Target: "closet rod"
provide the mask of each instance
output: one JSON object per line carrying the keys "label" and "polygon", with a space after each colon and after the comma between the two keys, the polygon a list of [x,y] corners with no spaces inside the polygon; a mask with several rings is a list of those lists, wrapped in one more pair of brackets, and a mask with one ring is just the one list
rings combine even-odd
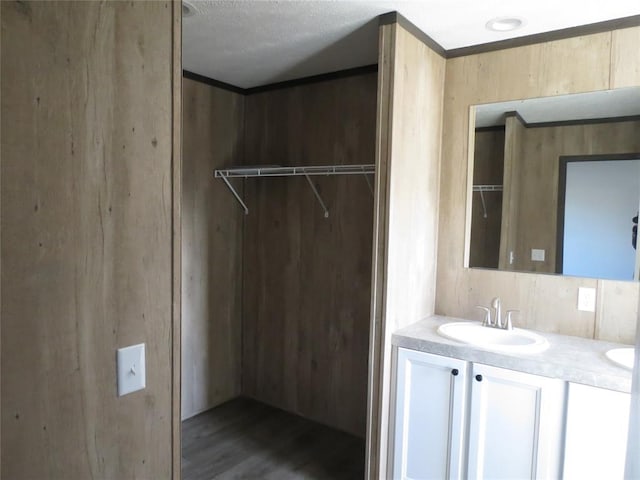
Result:
{"label": "closet rod", "polygon": [[228,178],[272,177],[305,176],[316,198],[323,209],[325,218],[329,218],[329,212],[318,191],[309,177],[311,175],[323,175],[327,176],[336,175],[353,175],[358,174],[365,175],[369,189],[373,191],[367,175],[375,173],[375,164],[364,164],[362,165],[348,165],[314,166],[284,167],[277,166],[255,167],[240,167],[225,169],[214,170],[214,177],[222,179],[235,198],[243,208],[245,215],[249,212],[248,208],[239,194],[230,182]]}

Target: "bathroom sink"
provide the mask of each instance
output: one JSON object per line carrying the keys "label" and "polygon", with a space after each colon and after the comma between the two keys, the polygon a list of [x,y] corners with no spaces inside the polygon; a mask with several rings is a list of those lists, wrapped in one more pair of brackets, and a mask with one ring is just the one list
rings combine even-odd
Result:
{"label": "bathroom sink", "polygon": [[635,356],[633,347],[628,347],[624,348],[618,348],[612,349],[606,352],[607,358],[619,366],[632,370],[634,365]]}
{"label": "bathroom sink", "polygon": [[518,353],[538,353],[544,351],[549,347],[549,343],[546,338],[532,331],[516,328],[508,330],[484,326],[478,322],[452,322],[440,326],[437,331],[438,334],[444,337],[464,343],[474,345],[486,349],[503,352]]}

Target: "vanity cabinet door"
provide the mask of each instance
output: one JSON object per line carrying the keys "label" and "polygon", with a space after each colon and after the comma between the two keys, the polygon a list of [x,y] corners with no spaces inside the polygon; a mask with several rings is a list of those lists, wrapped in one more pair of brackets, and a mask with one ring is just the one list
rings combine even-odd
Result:
{"label": "vanity cabinet door", "polygon": [[478,364],[472,364],[471,395],[469,425],[468,478],[479,479],[544,479],[559,478],[562,441],[565,389],[564,381]]}
{"label": "vanity cabinet door", "polygon": [[569,383],[568,391],[564,470],[564,480],[612,479],[624,479],[624,474],[630,404],[630,394],[607,390],[590,386]]}
{"label": "vanity cabinet door", "polygon": [[467,384],[467,362],[461,360],[398,348],[397,371],[396,405],[393,470],[393,479],[462,479],[464,429],[465,419],[465,399]]}

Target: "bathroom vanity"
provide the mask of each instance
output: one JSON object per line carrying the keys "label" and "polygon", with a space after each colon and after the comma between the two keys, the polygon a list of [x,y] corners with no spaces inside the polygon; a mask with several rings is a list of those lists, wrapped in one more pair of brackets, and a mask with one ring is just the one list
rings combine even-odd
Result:
{"label": "bathroom vanity", "polygon": [[524,353],[510,347],[491,350],[449,339],[437,333],[439,326],[464,320],[447,317],[433,316],[396,332],[393,336],[396,370],[392,471],[395,479],[457,478],[561,478],[570,479],[623,478],[626,448],[631,382],[631,370],[615,364],[606,356],[607,352],[622,345],[575,337],[542,333],[550,345],[543,352]]}

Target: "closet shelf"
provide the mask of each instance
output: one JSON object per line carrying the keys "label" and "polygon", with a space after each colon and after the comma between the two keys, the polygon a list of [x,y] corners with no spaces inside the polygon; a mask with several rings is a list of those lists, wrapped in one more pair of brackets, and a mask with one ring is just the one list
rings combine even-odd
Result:
{"label": "closet shelf", "polygon": [[241,167],[226,169],[214,170],[214,176],[218,178],[244,177],[242,178],[255,177],[292,176],[313,175],[334,175],[357,174],[375,174],[375,165],[371,164],[365,165],[344,165],[322,166],[307,166],[287,167],[277,166],[255,167]]}
{"label": "closet shelf", "polygon": [[313,175],[323,175],[327,176],[336,175],[363,175],[373,195],[373,188],[367,175],[375,174],[375,164],[363,164],[361,165],[342,165],[320,166],[298,166],[294,167],[272,166],[248,167],[238,167],[226,169],[220,169],[214,170],[214,177],[222,179],[233,195],[243,208],[245,215],[249,212],[248,208],[238,193],[228,179],[233,178],[269,177],[305,176],[315,196],[321,205],[324,211],[324,217],[328,219],[329,213],[319,193],[310,178]]}
{"label": "closet shelf", "polygon": [[503,191],[503,185],[473,185],[473,191],[485,192],[492,191]]}

